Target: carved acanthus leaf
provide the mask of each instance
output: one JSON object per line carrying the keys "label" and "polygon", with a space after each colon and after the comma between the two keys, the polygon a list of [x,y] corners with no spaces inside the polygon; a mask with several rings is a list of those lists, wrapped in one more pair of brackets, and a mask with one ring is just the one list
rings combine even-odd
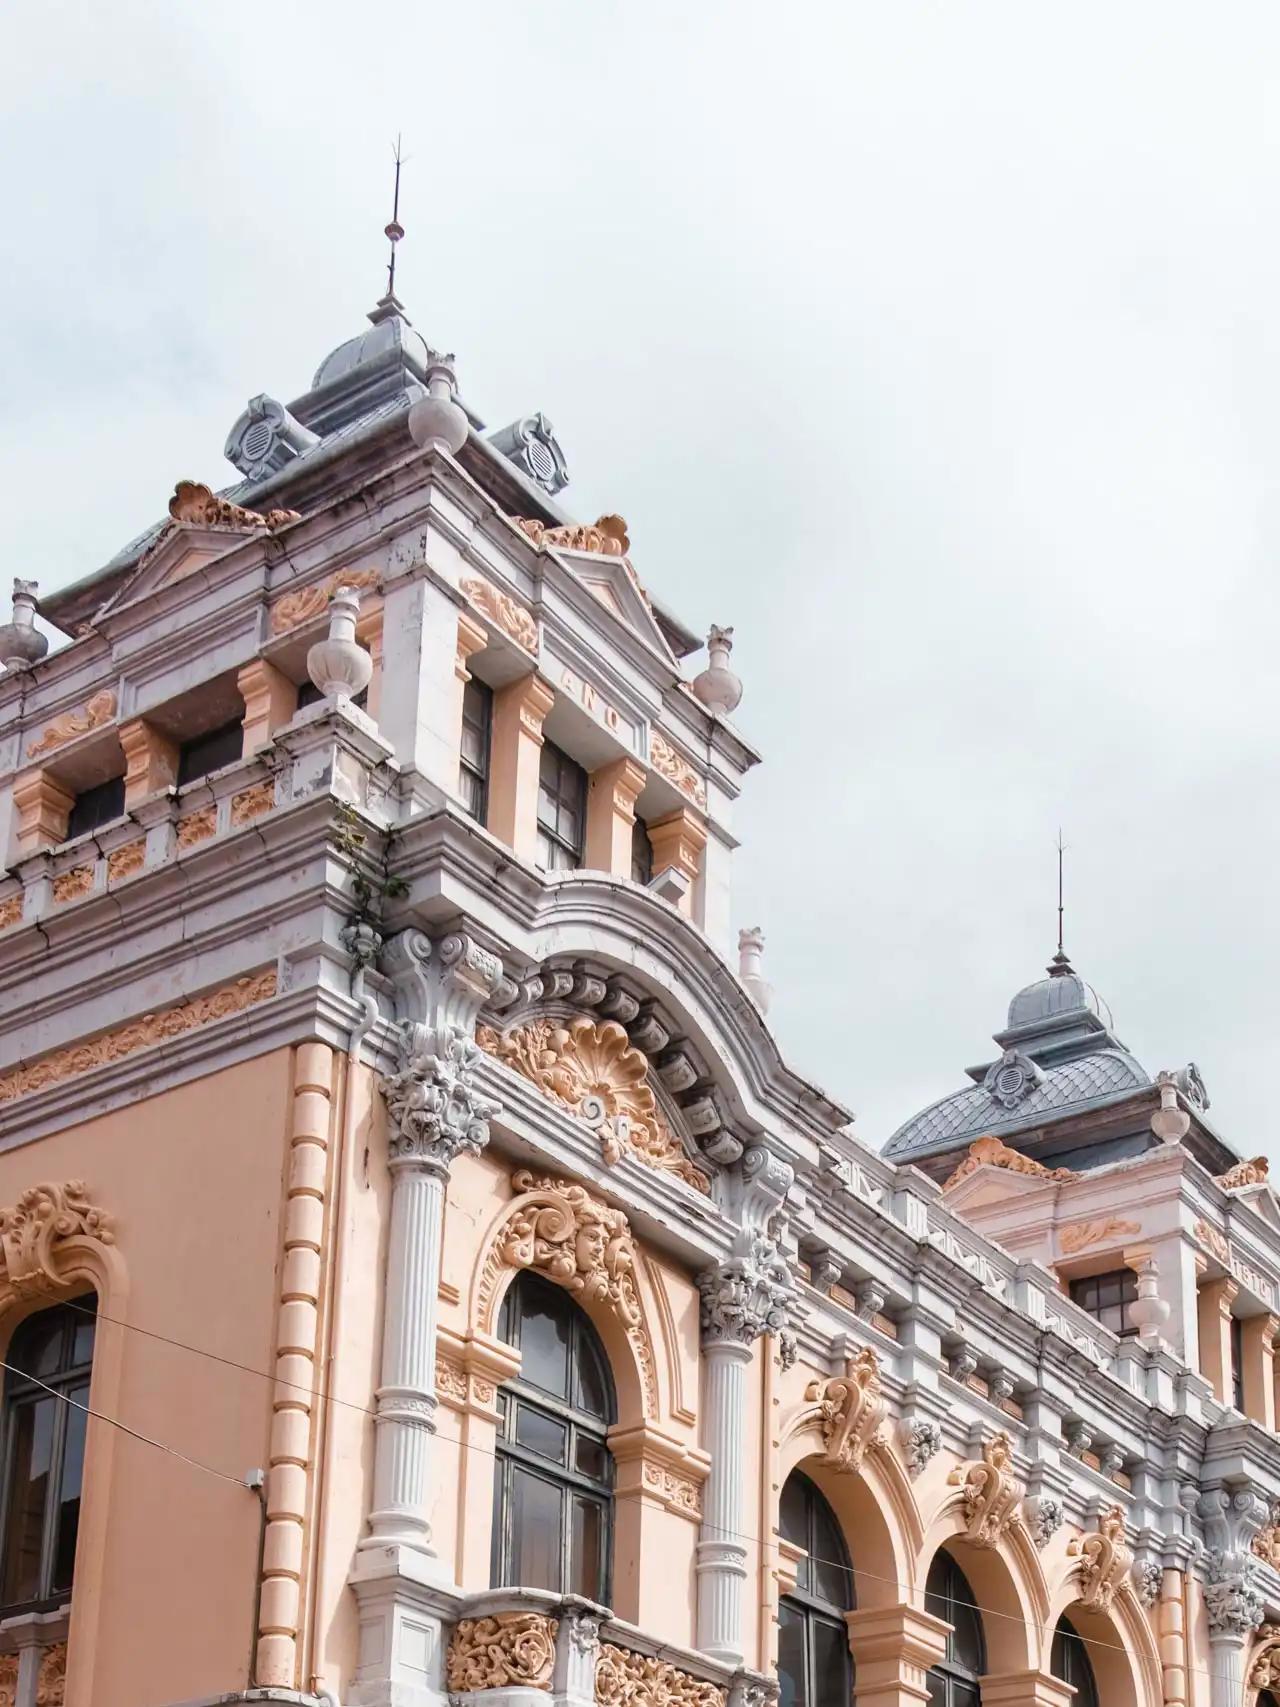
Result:
{"label": "carved acanthus leaf", "polygon": [[111,1216],[90,1202],[83,1182],[74,1180],[63,1183],[46,1183],[27,1189],[14,1205],[0,1209],[0,1278],[6,1279],[21,1294],[56,1286],[62,1281],[58,1263],[59,1248],[71,1237],[90,1238],[108,1246],[114,1242]]}
{"label": "carved acanthus leaf", "polygon": [[64,713],[50,722],[27,750],[27,758],[33,758],[54,750],[77,737],[112,721],[116,715],[117,703],[115,691],[104,689],[91,696],[82,708]]}
{"label": "carved acanthus leaf", "polygon": [[554,1666],[558,1620],[541,1614],[515,1612],[480,1618],[460,1620],[452,1633],[447,1654],[447,1685],[451,1692],[463,1693],[516,1686],[546,1690],[550,1687]]}
{"label": "carved acanthus leaf", "polygon": [[1242,1160],[1224,1173],[1216,1178],[1216,1182],[1222,1189],[1230,1191],[1269,1182],[1269,1159],[1265,1156],[1259,1156],[1249,1160]]}
{"label": "carved acanthus leaf", "polygon": [[649,759],[651,765],[655,769],[698,806],[704,807],[706,803],[706,784],[686,759],[676,751],[658,730],[650,730]]}
{"label": "carved acanthus leaf", "polygon": [[933,1418],[911,1417],[904,1419],[901,1428],[902,1445],[908,1473],[913,1478],[922,1473],[942,1445],[942,1432],[940,1424]]}
{"label": "carved acanthus leaf", "polygon": [[594,526],[586,524],[552,527],[535,518],[514,518],[517,525],[535,545],[620,557],[626,556],[630,544],[625,521],[618,515],[606,515],[598,518]]}
{"label": "carved acanthus leaf", "polygon": [[462,592],[473,605],[494,622],[501,631],[527,651],[536,654],[538,647],[538,633],[536,620],[507,594],[480,577],[463,577],[460,584]]}
{"label": "carved acanthus leaf", "polygon": [[1070,1180],[1076,1177],[1069,1168],[1050,1169],[1041,1163],[1010,1148],[994,1135],[978,1137],[970,1146],[966,1157],[945,1182],[943,1189],[949,1191],[984,1165],[992,1166],[1027,1176],[1052,1181]]}
{"label": "carved acanthus leaf", "polygon": [[268,999],[276,994],[277,976],[274,968],[251,977],[244,977],[218,991],[152,1014],[147,1014],[97,1038],[62,1049],[0,1075],[0,1105],[128,1056],[139,1050],[167,1040]]}
{"label": "carved acanthus leaf", "polygon": [[1123,1240],[1141,1233],[1141,1225],[1137,1221],[1110,1216],[1073,1224],[1062,1229],[1059,1238],[1060,1247],[1065,1254],[1072,1254],[1091,1245],[1108,1240]]}
{"label": "carved acanthus leaf", "polygon": [[863,1347],[848,1362],[845,1376],[811,1382],[806,1390],[806,1399],[817,1404],[827,1464],[839,1472],[853,1472],[859,1468],[868,1449],[880,1439],[885,1412],[878,1358],[873,1348]]}
{"label": "carved acanthus leaf", "polygon": [[339,587],[349,587],[358,590],[382,590],[382,571],[376,568],[338,571],[321,582],[283,595],[271,606],[270,623],[272,635],[279,635],[325,614],[333,595]]}
{"label": "carved acanthus leaf", "polygon": [[597,1664],[595,1697],[598,1707],[726,1707],[726,1694],[723,1688],[706,1680],[694,1677],[662,1659],[625,1650],[608,1643],[602,1643]]}
{"label": "carved acanthus leaf", "polygon": [[777,1336],[784,1366],[789,1366],[795,1356],[794,1318],[800,1297],[795,1278],[777,1240],[764,1231],[747,1228],[736,1235],[728,1258],[696,1276],[701,1298],[701,1327],[704,1340],[709,1344],[724,1342],[750,1346],[764,1332]]}
{"label": "carved acanthus leaf", "polygon": [[709,1191],[709,1179],[689,1161],[662,1114],[648,1079],[648,1063],[641,1051],[633,1047],[623,1027],[612,1021],[597,1022],[580,1015],[564,1024],[540,1018],[504,1035],[487,1026],[477,1029],[478,1045],[533,1084],[544,1096],[587,1121],[600,1135],[605,1159],[612,1166],[625,1153],[658,1170],[671,1173],[704,1194]]}
{"label": "carved acanthus leaf", "polygon": [[1082,1603],[1105,1611],[1110,1608],[1117,1592],[1128,1579],[1133,1563],[1133,1554],[1126,1542],[1125,1518],[1122,1508],[1116,1504],[1100,1517],[1097,1530],[1071,1540],[1068,1545],[1068,1555],[1079,1560]]}
{"label": "carved acanthus leaf", "polygon": [[1012,1444],[1007,1433],[1000,1431],[983,1445],[981,1459],[958,1466],[949,1473],[949,1484],[962,1486],[966,1528],[969,1539],[979,1546],[994,1546],[1000,1541],[1016,1514],[1024,1492],[1014,1475],[1012,1465]]}
{"label": "carved acanthus leaf", "polygon": [[392,1166],[413,1164],[446,1171],[460,1152],[476,1153],[488,1142],[489,1122],[501,1105],[481,1094],[473,1083],[480,1053],[474,1040],[458,1025],[431,1027],[407,1023],[399,1029],[397,1070],[381,1082],[390,1118],[389,1157]]}
{"label": "carved acanthus leaf", "polygon": [[218,496],[205,484],[185,480],[177,483],[169,505],[169,513],[172,521],[208,527],[223,527],[241,530],[264,529],[272,531],[301,519],[298,511],[274,509],[264,514],[240,506]]}

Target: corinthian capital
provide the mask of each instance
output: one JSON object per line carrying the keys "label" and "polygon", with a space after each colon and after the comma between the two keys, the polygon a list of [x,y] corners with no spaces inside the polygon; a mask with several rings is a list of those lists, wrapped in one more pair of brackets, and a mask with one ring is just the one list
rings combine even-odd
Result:
{"label": "corinthian capital", "polygon": [[707,1344],[728,1343],[749,1346],[764,1332],[775,1334],[781,1339],[784,1363],[794,1355],[792,1321],[799,1294],[790,1270],[775,1241],[757,1230],[738,1234],[730,1258],[698,1275],[703,1339]]}
{"label": "corinthian capital", "polygon": [[1235,1636],[1243,1640],[1262,1624],[1264,1612],[1264,1600],[1256,1581],[1253,1563],[1246,1556],[1210,1554],[1209,1578],[1203,1589],[1209,1627],[1211,1634]]}
{"label": "corinthian capital", "polygon": [[391,1122],[388,1157],[392,1166],[414,1165],[446,1171],[456,1156],[465,1151],[477,1153],[489,1140],[489,1121],[501,1106],[475,1089],[474,1072],[482,1056],[473,1039],[457,1026],[428,1027],[404,1021],[400,1027],[397,1071],[383,1080],[382,1088]]}
{"label": "corinthian capital", "polygon": [[501,960],[462,933],[455,933],[434,941],[417,929],[408,929],[391,938],[382,954],[383,966],[395,989],[396,1011],[400,1019],[431,1028],[455,1028],[470,1036],[481,1008],[504,980]]}

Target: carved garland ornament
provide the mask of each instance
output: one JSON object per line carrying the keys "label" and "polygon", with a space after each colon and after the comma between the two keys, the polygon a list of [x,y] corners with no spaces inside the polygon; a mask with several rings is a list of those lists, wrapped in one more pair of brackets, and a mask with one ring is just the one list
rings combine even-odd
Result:
{"label": "carved garland ornament", "polygon": [[271,607],[270,624],[272,635],[279,635],[323,615],[337,589],[344,586],[359,590],[382,590],[382,572],[375,568],[339,571],[322,582],[282,595]]}
{"label": "carved garland ornament", "polygon": [[688,761],[672,747],[658,731],[650,730],[649,759],[651,765],[680,791],[702,808],[706,803],[706,785]]}
{"label": "carved garland ornament", "polygon": [[979,1546],[994,1546],[1001,1540],[1015,1516],[1023,1491],[1014,1476],[1012,1468],[1012,1447],[1009,1435],[1002,1430],[983,1446],[981,1460],[958,1466],[949,1473],[948,1483],[962,1487],[966,1529],[969,1539]]}
{"label": "carved garland ornament", "polygon": [[869,1448],[880,1441],[885,1409],[878,1358],[873,1348],[863,1347],[849,1362],[844,1376],[811,1382],[806,1390],[806,1399],[816,1403],[828,1465],[839,1472],[854,1472],[860,1467]]}
{"label": "carved garland ornament", "polygon": [[726,1707],[726,1693],[721,1687],[680,1670],[665,1660],[624,1650],[608,1643],[602,1643],[597,1664],[595,1698],[600,1707]]}
{"label": "carved garland ornament", "polygon": [[13,1206],[0,1208],[0,1275],[22,1295],[61,1283],[56,1257],[59,1246],[72,1237],[86,1237],[110,1246],[114,1241],[111,1217],[89,1201],[84,1183],[75,1179],[62,1184],[46,1183],[27,1189]]}
{"label": "carved garland ornament", "polygon": [[53,1053],[34,1062],[11,1069],[0,1076],[0,1105],[112,1062],[267,1000],[276,993],[276,973],[274,968],[251,977],[244,977],[212,994],[198,997],[170,1008],[145,1015],[113,1031]]}
{"label": "carved garland ornament", "polygon": [[943,1189],[949,1191],[984,1165],[992,1166],[1031,1177],[1054,1181],[1070,1180],[1076,1177],[1069,1168],[1050,1169],[1041,1163],[1010,1148],[992,1134],[977,1139],[970,1146],[966,1157],[945,1182]]}
{"label": "carved garland ornament", "polygon": [[1059,1240],[1062,1251],[1068,1255],[1092,1245],[1110,1239],[1124,1239],[1141,1233],[1141,1226],[1139,1222],[1112,1216],[1073,1224],[1062,1229]]}
{"label": "carved garland ornament", "polygon": [[452,1692],[462,1693],[513,1686],[547,1690],[551,1685],[559,1620],[535,1613],[508,1613],[458,1621],[450,1640],[447,1657],[447,1687]]}
{"label": "carved garland ornament", "polygon": [[1249,1160],[1242,1160],[1216,1179],[1216,1183],[1224,1190],[1230,1191],[1269,1182],[1269,1162],[1267,1157],[1260,1156]]}
{"label": "carved garland ornament", "polygon": [[82,709],[66,712],[47,725],[39,737],[28,747],[27,756],[33,758],[60,747],[73,739],[113,720],[116,714],[117,702],[115,693],[111,690],[102,690],[89,698]]}
{"label": "carved garland ornament", "polygon": [[1195,1223],[1194,1232],[1196,1239],[1208,1249],[1224,1266],[1230,1268],[1232,1261],[1230,1245],[1225,1235],[1201,1218]]}
{"label": "carved garland ornament", "polygon": [[648,1079],[647,1057],[631,1045],[625,1029],[614,1021],[596,1022],[580,1015],[563,1025],[553,1020],[536,1020],[505,1035],[482,1025],[475,1034],[480,1047],[532,1083],[541,1094],[583,1119],[600,1134],[605,1161],[612,1166],[626,1153],[657,1170],[673,1174],[703,1194],[709,1193],[709,1179],[689,1161],[661,1113]]}
{"label": "carved garland ornament", "polygon": [[552,527],[535,518],[514,518],[516,525],[535,545],[625,558],[630,546],[625,520],[617,515],[606,515],[598,518],[594,526],[586,524]]}
{"label": "carved garland ornament", "polygon": [[1072,1539],[1068,1545],[1068,1555],[1080,1560],[1081,1598],[1085,1604],[1105,1611],[1110,1608],[1118,1591],[1128,1578],[1133,1564],[1133,1555],[1126,1543],[1125,1520],[1122,1508],[1116,1504],[1100,1517],[1097,1531]]}
{"label": "carved garland ornament", "polygon": [[169,514],[173,521],[207,527],[224,527],[242,530],[263,529],[273,531],[301,519],[299,511],[276,509],[261,513],[242,507],[218,496],[205,484],[180,480],[169,503]]}
{"label": "carved garland ornament", "polygon": [[535,619],[509,596],[484,579],[477,577],[466,577],[461,582],[461,590],[471,603],[497,625],[500,630],[530,653],[537,653],[538,631]]}
{"label": "carved garland ornament", "polygon": [[597,1302],[612,1311],[621,1322],[641,1368],[647,1414],[657,1415],[658,1399],[655,1362],[643,1319],[634,1277],[635,1251],[626,1214],[607,1205],[573,1182],[520,1170],[513,1175],[512,1186],[522,1199],[499,1230],[482,1274],[479,1292],[480,1321],[490,1327],[498,1279],[503,1268],[532,1269],[565,1288],[585,1302]]}

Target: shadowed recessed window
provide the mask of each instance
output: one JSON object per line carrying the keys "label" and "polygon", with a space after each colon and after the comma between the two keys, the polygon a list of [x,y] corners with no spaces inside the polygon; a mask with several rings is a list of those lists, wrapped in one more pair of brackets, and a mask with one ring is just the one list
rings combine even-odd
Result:
{"label": "shadowed recessed window", "polygon": [[538,807],[537,862],[545,870],[576,869],[583,864],[587,783],[586,772],[550,741],[544,741],[540,754]]}
{"label": "shadowed recessed window", "polygon": [[637,815],[633,823],[631,853],[631,877],[634,882],[647,886],[653,877],[653,846],[645,822]]}
{"label": "shadowed recessed window", "polygon": [[242,720],[238,719],[183,743],[180,748],[176,782],[179,787],[196,780],[239,760],[243,749],[243,727]]}
{"label": "shadowed recessed window", "polygon": [[72,1585],[81,1498],[89,1391],[95,1329],[96,1298],[90,1295],[70,1304],[38,1312],[18,1324],[5,1357],[3,1449],[3,1495],[0,1507],[0,1610],[61,1604]]}
{"label": "shadowed recessed window", "polygon": [[614,1467],[606,1442],[607,1428],[617,1419],[614,1390],[604,1350],[589,1319],[564,1290],[525,1271],[514,1281],[503,1303],[498,1336],[521,1351],[521,1375],[500,1389],[492,1570],[494,1586],[516,1585],[579,1595],[609,1603]]}
{"label": "shadowed recessed window", "polygon": [[69,815],[67,833],[67,840],[92,831],[124,814],[124,777],[121,775],[83,791],[77,795]]}
{"label": "shadowed recessed window", "polygon": [[473,676],[464,686],[459,761],[459,791],[465,810],[482,825],[486,820],[492,719],[492,690]]}
{"label": "shadowed recessed window", "polygon": [[848,1554],[836,1518],[825,1498],[806,1476],[794,1471],[784,1486],[780,1500],[779,1531],[783,1539],[804,1552],[796,1566],[796,1585],[779,1603],[779,1707],[847,1707],[852,1698],[853,1672],[845,1614],[855,1608],[853,1576]]}
{"label": "shadowed recessed window", "polygon": [[1075,1687],[1074,1707],[1100,1707],[1096,1681],[1085,1643],[1067,1617],[1063,1615],[1059,1619],[1055,1629],[1051,1653],[1051,1671],[1055,1677]]}
{"label": "shadowed recessed window", "polygon": [[1071,1281],[1070,1297],[1103,1325],[1122,1336],[1136,1335],[1137,1327],[1130,1319],[1130,1308],[1137,1298],[1137,1275],[1133,1269],[1124,1268]]}
{"label": "shadowed recessed window", "polygon": [[933,1707],[978,1707],[980,1694],[978,1679],[986,1668],[984,1636],[976,1599],[962,1570],[948,1552],[941,1550],[935,1555],[928,1574],[925,1599],[926,1611],[951,1625],[944,1657],[928,1673],[929,1696]]}

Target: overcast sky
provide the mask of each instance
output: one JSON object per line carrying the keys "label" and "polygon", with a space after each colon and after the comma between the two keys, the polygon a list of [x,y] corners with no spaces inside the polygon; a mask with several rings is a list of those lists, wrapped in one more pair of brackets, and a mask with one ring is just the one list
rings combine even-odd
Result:
{"label": "overcast sky", "polygon": [[1200,1062],[1221,1131],[1247,1154],[1273,1148],[1277,959],[1280,370],[1280,12],[1273,4],[1049,3],[488,1],[483,5],[9,3],[0,29],[2,565],[51,589],[93,569],[161,512],[178,477],[226,482],[223,439],[251,393],[297,396],[328,349],[359,330],[382,287],[392,137],[405,132],[399,293],[430,340],[457,353],[463,391],[492,425],[541,407],[567,448],[576,514],[624,513],[639,576],[694,627],[732,622],[745,694],[736,721],[766,754],[740,802],[736,923],[764,925],[777,1031],[794,1064],[850,1103],[873,1144],[987,1056],[1011,992],[1038,975],[1054,948],[1054,833],[1067,839],[1067,947],[1148,1069]]}

